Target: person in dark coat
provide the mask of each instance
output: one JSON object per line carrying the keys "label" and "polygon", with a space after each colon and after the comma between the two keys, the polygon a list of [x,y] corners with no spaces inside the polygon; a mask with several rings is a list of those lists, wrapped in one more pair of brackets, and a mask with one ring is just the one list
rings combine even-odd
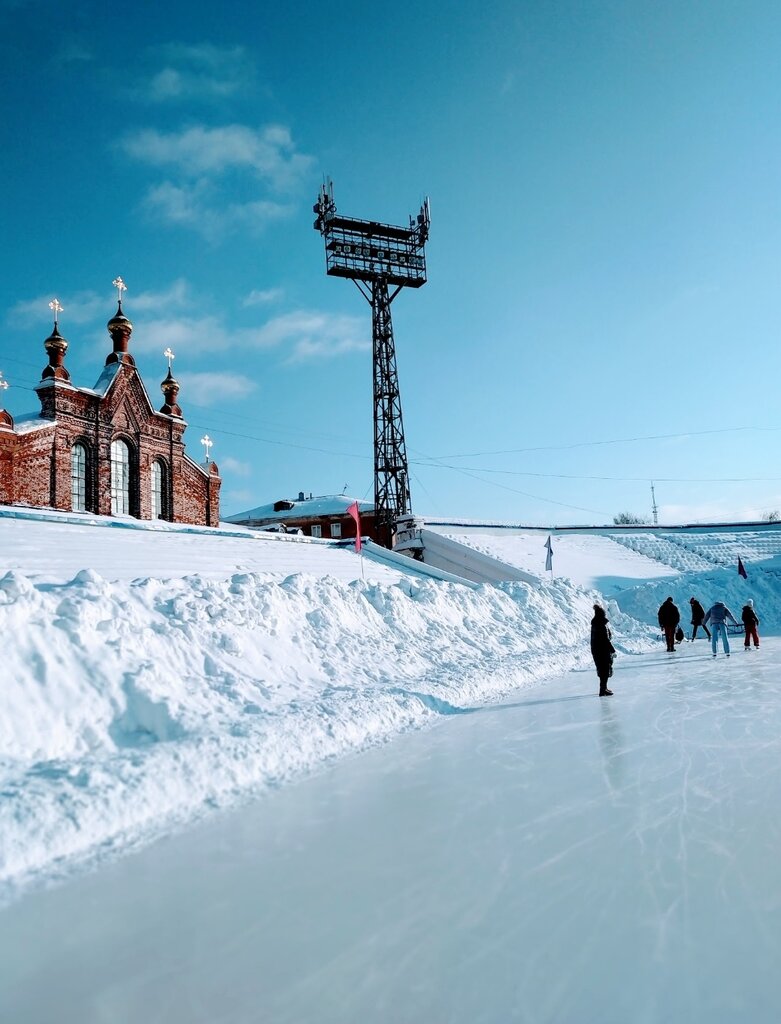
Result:
{"label": "person in dark coat", "polygon": [[745,637],[744,650],[750,649],[750,640],[753,639],[755,649],[759,647],[759,639],[757,629],[759,621],[754,609],[752,600],[748,600],[742,611],[742,619],[745,630]]}
{"label": "person in dark coat", "polygon": [[599,696],[610,696],[614,693],[607,686],[607,680],[612,674],[612,665],[615,652],[605,610],[600,605],[594,604],[594,616],[591,621],[591,650],[600,684]]}
{"label": "person in dark coat", "polygon": [[671,596],[659,607],[658,618],[659,624],[664,633],[667,646],[667,652],[675,652],[675,631],[680,621],[680,613]]}
{"label": "person in dark coat", "polygon": [[694,640],[698,629],[701,625],[709,640],[711,636],[709,628],[704,622],[705,616],[705,612],[703,606],[694,597],[690,597],[692,633],[691,639]]}

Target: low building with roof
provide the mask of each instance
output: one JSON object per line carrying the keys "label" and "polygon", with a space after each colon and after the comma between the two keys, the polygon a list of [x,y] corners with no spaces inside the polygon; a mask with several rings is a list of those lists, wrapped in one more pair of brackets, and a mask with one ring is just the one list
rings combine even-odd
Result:
{"label": "low building with roof", "polygon": [[119,296],[117,312],[106,324],[113,346],[94,388],[74,386],[64,360],[69,345],[58,329],[58,300],[50,304],[55,314],[54,329],[44,344],[49,360],[35,389],[41,405],[41,412],[15,418],[0,408],[0,503],[70,511],[211,526],[219,526],[220,471],[214,462],[197,463],[186,454],[183,436],[187,426],[178,402],[179,384],[171,372],[172,353],[168,350],[168,374],[160,386],[166,402],[156,411],[128,349],[133,326],[122,310],[122,281],[118,278]]}
{"label": "low building with roof", "polygon": [[296,499],[285,498],[227,517],[225,522],[261,530],[266,530],[281,526],[287,533],[300,531],[306,536],[318,538],[340,539],[356,538],[356,523],[348,509],[358,504],[362,537],[375,540],[375,509],[373,503],[345,495],[314,496],[310,493],[308,498],[302,490]]}

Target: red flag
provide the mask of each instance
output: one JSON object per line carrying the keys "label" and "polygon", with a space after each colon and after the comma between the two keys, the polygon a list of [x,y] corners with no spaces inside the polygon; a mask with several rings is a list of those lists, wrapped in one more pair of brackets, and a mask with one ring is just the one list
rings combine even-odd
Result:
{"label": "red flag", "polygon": [[738,568],[737,570],[739,575],[746,579],[747,577],[747,573],[740,557],[738,559]]}
{"label": "red flag", "polygon": [[353,504],[346,509],[347,514],[353,518],[356,524],[356,531],[355,548],[356,552],[360,552],[362,543],[361,538],[360,518],[358,501],[356,499]]}

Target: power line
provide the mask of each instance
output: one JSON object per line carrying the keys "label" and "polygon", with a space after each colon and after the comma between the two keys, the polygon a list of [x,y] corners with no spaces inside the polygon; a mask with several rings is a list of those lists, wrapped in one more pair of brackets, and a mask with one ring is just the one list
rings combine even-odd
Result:
{"label": "power line", "polygon": [[721,483],[744,482],[781,482],[781,477],[751,477],[731,478],[727,477],[711,478],[684,478],[678,477],[670,478],[651,473],[643,476],[623,477],[617,476],[583,475],[548,473],[514,470],[505,470],[482,467],[460,467],[441,462],[430,462],[423,460],[413,460],[413,464],[427,468],[439,468],[457,470],[467,469],[474,472],[504,475],[525,476],[549,479],[584,480],[617,482],[639,482],[646,483],[650,480],[662,482],[685,483]]}
{"label": "power line", "polygon": [[[611,482],[647,482],[650,478],[660,482],[681,483],[712,483],[781,482],[781,477],[740,477],[700,478],[664,477],[653,474],[636,477],[564,474],[458,466],[442,462],[446,458],[461,458],[493,455],[568,450],[577,448],[633,442],[750,431],[778,431],[780,427],[762,427],[744,426],[682,433],[610,439],[564,445],[474,453],[470,455],[424,456],[411,462],[422,468],[446,469],[464,475],[485,485],[492,486],[535,500],[574,510],[600,515],[610,513],[558,501],[534,494],[482,477],[478,474],[524,476],[542,479],[585,480]],[[191,423],[196,430],[204,429],[222,435],[274,446],[338,457],[371,461],[372,456],[301,444],[225,429],[215,425],[213,421],[208,424]],[[248,422],[260,422],[248,416],[221,412],[216,415],[230,415]],[[35,393],[35,387],[16,382],[15,388]],[[3,357],[8,361],[27,366],[36,365],[9,357]],[[190,403],[191,407],[207,411],[208,407]]]}
{"label": "power line", "polygon": [[558,445],[554,445],[452,454],[429,457],[435,461],[443,459],[478,457],[498,455],[570,450],[586,447],[591,447],[654,440],[664,440],[720,434],[750,431],[779,431],[781,427],[766,427],[742,426],[737,427],[652,435],[645,435],[633,437],[607,439]]}

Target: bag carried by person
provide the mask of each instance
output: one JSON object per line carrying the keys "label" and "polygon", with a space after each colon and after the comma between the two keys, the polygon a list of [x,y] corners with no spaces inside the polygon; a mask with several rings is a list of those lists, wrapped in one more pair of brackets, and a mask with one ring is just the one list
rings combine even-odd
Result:
{"label": "bag carried by person", "polygon": [[675,640],[678,644],[684,640],[684,632],[682,627],[678,626],[675,633]]}

